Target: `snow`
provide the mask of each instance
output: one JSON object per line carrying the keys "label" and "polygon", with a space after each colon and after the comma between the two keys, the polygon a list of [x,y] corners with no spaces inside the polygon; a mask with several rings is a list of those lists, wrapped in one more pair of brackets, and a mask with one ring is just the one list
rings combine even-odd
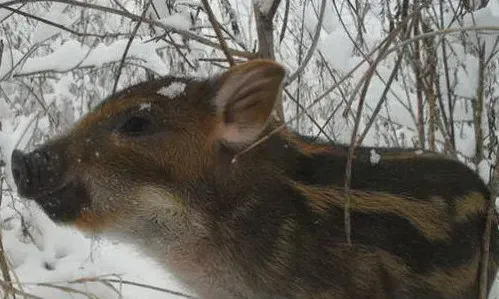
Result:
{"label": "snow", "polygon": [[271,8],[274,1],[275,0],[253,0],[253,2],[259,9],[262,14],[267,14]]}
{"label": "snow", "polygon": [[184,13],[178,13],[160,19],[159,21],[163,24],[172,27],[177,28],[181,30],[189,30],[191,24],[188,15]]}
{"label": "snow", "polygon": [[7,76],[11,71],[13,67],[17,65],[23,56],[21,52],[16,49],[11,49],[8,51],[4,51],[1,53],[2,57],[2,62],[0,65],[0,78]]}
{"label": "snow", "polygon": [[466,66],[466,69],[462,67],[458,69],[457,75],[460,79],[460,84],[456,85],[454,92],[457,95],[463,97],[472,98],[476,95],[476,91],[478,84],[478,75],[479,71],[478,68],[479,62],[478,58],[468,54],[464,57],[466,58],[462,60]]}
{"label": "snow", "polygon": [[6,102],[4,98],[0,98],[0,119],[2,118],[6,118],[11,115],[11,111],[10,108]]}
{"label": "snow", "polygon": [[163,16],[165,16],[169,14],[168,5],[167,7],[167,2],[162,0],[152,0],[152,4],[154,5],[150,10],[155,12],[150,14],[155,18],[158,16],[156,15]]}
{"label": "snow", "polygon": [[171,84],[166,87],[163,87],[157,91],[157,93],[170,98],[174,98],[183,93],[185,89],[186,85],[185,83],[181,82],[172,82]]}
{"label": "snow", "polygon": [[337,16],[335,10],[333,6],[332,1],[327,1],[326,6],[324,13],[324,17],[322,25],[324,31],[329,34],[333,32],[334,29],[341,25]]}
{"label": "snow", "polygon": [[[493,27],[497,28],[499,24],[499,18],[497,10],[494,9],[497,7],[497,0],[489,1],[489,5],[470,14],[464,16],[463,21],[463,27],[473,27],[486,26]],[[485,57],[489,57],[494,54],[496,47],[496,40],[499,36],[499,34],[497,30],[493,31],[486,31],[486,34],[483,34],[484,30],[478,39],[478,32],[474,31],[468,32],[469,36],[469,42],[473,44],[477,49],[482,46],[480,43],[484,43],[485,47]],[[458,25],[454,25],[453,28],[459,27]],[[456,33],[455,36],[459,36],[459,33]]]}
{"label": "snow", "polygon": [[499,18],[499,1],[490,1],[488,5],[488,8],[490,12],[491,12],[494,17]]}
{"label": "snow", "polygon": [[[100,298],[116,299],[121,298],[129,299],[136,298],[178,298],[158,291],[116,283],[115,287],[122,290],[122,297],[109,287],[99,281],[99,278],[122,279],[175,290],[186,293],[170,274],[161,269],[157,264],[141,255],[135,248],[105,240],[98,240],[87,237],[71,229],[54,225],[39,209],[25,207],[16,200],[7,200],[3,203],[1,212],[2,234],[6,255],[11,264],[14,273],[19,277],[25,291],[46,298],[88,298],[84,296],[71,294],[39,283],[52,284],[59,286],[73,288],[79,291],[88,292]],[[23,213],[24,218],[30,226],[30,233],[33,237],[36,244],[31,243],[22,235],[23,228],[17,213]],[[13,208],[14,201],[17,201],[17,208]],[[79,280],[88,282],[70,282]]]}
{"label": "snow", "polygon": [[[43,56],[29,58],[23,63],[21,68],[15,71],[16,75],[35,73],[46,71],[65,72],[78,67],[98,67],[111,62],[120,62],[129,39],[120,39],[109,45],[100,43],[94,49],[82,44],[75,40],[69,40],[63,44],[51,54]],[[145,67],[160,75],[165,75],[169,73],[166,65],[156,52],[157,48],[164,46],[163,42],[151,43],[145,43],[136,39],[132,42],[127,54],[127,58],[138,60]],[[64,60],[64,64],[59,62]]]}
{"label": "snow", "polygon": [[151,103],[143,103],[139,105],[139,111],[144,111],[142,110],[150,111],[151,107]]}
{"label": "snow", "polygon": [[375,149],[371,149],[370,154],[370,163],[373,165],[378,164],[380,162],[381,156],[377,153]]}
{"label": "snow", "polygon": [[341,28],[337,28],[330,33],[323,37],[319,42],[318,46],[321,51],[327,60],[333,68],[340,72],[346,72],[350,70],[352,66],[351,61],[352,53],[354,46],[351,40],[348,36],[346,32]]}
{"label": "snow", "polygon": [[[72,20],[66,15],[62,13],[67,7],[67,5],[62,3],[52,3],[46,14],[41,18],[55,23],[66,27],[72,23]],[[37,43],[45,40],[59,33],[64,31],[61,29],[40,21],[33,34],[33,42]]]}
{"label": "snow", "polygon": [[484,182],[488,183],[490,178],[490,170],[493,165],[488,161],[486,160],[482,160],[478,165],[477,172],[481,178]]}

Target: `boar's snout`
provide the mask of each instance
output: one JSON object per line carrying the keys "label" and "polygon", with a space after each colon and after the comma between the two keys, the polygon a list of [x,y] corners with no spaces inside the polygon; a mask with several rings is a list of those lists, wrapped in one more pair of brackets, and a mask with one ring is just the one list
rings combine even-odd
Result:
{"label": "boar's snout", "polygon": [[80,215],[82,210],[89,205],[89,198],[88,193],[84,185],[80,181],[70,177],[68,174],[68,168],[64,157],[59,150],[47,146],[26,154],[18,150],[13,151],[11,159],[12,174],[20,196],[33,200],[38,203],[41,207],[51,219],[57,222],[74,222]]}
{"label": "boar's snout", "polygon": [[63,183],[63,163],[61,155],[48,150],[40,149],[26,154],[18,150],[14,150],[12,154],[11,161],[12,174],[20,195],[29,198],[52,192],[61,187]]}

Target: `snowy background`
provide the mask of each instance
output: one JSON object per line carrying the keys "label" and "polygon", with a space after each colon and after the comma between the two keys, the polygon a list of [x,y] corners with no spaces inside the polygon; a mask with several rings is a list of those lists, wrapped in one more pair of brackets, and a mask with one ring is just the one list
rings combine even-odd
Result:
{"label": "snowy background", "polygon": [[[82,234],[69,228],[55,226],[36,206],[17,197],[10,171],[10,154],[14,148],[28,150],[63,131],[112,92],[144,80],[167,74],[207,77],[228,67],[226,55],[214,46],[220,45],[201,0],[136,0],[36,1],[30,2],[1,0],[0,5],[0,134],[1,196],[0,223],[3,252],[18,294],[29,293],[34,298],[181,298],[176,295],[131,284],[140,283],[186,293],[167,272],[129,246]],[[441,1],[422,6],[418,2],[381,0],[332,1],[326,0],[282,0],[275,14],[272,55],[287,67],[291,78],[284,94],[284,112],[289,125],[298,131],[345,143],[351,142],[357,121],[356,142],[360,135],[365,145],[415,147],[436,150],[458,158],[479,173],[486,182],[493,180],[498,140],[497,120],[499,92],[499,0],[481,1]],[[267,0],[210,0],[210,5],[236,62],[250,58],[261,44],[256,31],[260,25],[253,15],[270,13],[274,2]],[[394,38],[389,36],[398,28],[403,30]],[[491,298],[499,297],[499,290],[493,292]],[[376,69],[369,77],[371,65]]]}

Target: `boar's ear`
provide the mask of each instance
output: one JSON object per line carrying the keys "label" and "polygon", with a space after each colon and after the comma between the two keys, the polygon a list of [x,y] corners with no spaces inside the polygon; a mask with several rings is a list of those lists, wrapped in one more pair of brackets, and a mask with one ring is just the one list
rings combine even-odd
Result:
{"label": "boar's ear", "polygon": [[221,122],[217,129],[218,138],[230,146],[239,147],[250,144],[255,141],[263,130],[271,114],[277,99],[280,95],[283,80],[285,76],[285,70],[281,65],[269,60],[255,60],[233,67],[223,74],[218,80],[217,89],[213,101],[217,109],[217,113],[221,116]]}

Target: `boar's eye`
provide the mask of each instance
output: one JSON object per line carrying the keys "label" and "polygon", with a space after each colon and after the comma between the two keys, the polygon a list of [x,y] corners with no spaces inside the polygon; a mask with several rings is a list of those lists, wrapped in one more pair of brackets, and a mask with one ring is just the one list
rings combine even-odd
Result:
{"label": "boar's eye", "polygon": [[143,134],[148,132],[151,126],[151,122],[148,118],[138,116],[134,116],[129,118],[123,123],[119,129],[120,132],[127,135],[138,135]]}

